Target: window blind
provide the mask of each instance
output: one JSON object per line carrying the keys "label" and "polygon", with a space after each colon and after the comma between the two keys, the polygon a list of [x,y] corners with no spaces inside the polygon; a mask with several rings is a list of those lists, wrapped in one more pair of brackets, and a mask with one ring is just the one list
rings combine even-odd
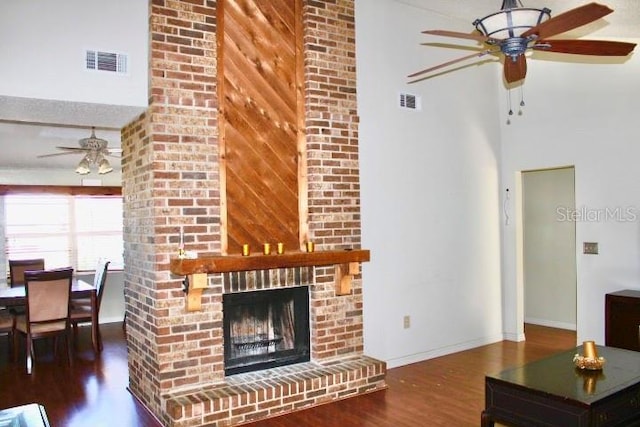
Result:
{"label": "window blind", "polygon": [[110,268],[123,269],[122,206],[122,196],[99,196],[44,194],[8,194],[4,196],[5,210],[5,243],[6,259],[44,258],[46,269],[71,266],[77,271],[93,271],[101,258],[111,260]]}

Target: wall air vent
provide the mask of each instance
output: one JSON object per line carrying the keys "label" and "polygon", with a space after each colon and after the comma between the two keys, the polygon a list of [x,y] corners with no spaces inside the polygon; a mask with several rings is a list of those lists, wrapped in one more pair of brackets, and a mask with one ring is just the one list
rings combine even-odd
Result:
{"label": "wall air vent", "polygon": [[417,111],[420,111],[422,108],[421,101],[421,97],[415,95],[404,93],[399,93],[399,108]]}
{"label": "wall air vent", "polygon": [[119,53],[99,51],[97,50],[86,50],[86,70],[92,70],[110,72],[121,74],[127,74],[128,70],[128,59],[127,55]]}

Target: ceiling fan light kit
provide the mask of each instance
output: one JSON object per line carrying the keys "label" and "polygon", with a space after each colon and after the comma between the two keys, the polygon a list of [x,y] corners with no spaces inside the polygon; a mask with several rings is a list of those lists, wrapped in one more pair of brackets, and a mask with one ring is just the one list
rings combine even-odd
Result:
{"label": "ceiling fan light kit", "polygon": [[75,168],[75,172],[81,175],[85,175],[90,173],[90,164],[86,157],[86,155],[79,163],[76,169]]}
{"label": "ceiling fan light kit", "polygon": [[476,19],[473,23],[477,30],[489,38],[500,39],[507,39],[515,37],[520,37],[522,33],[551,18],[551,11],[547,8],[540,9],[530,8],[524,8],[519,0],[504,0],[500,11],[489,15],[480,19]]}
{"label": "ceiling fan light kit", "polygon": [[[431,30],[423,31],[424,34],[474,40],[487,45],[489,48],[479,48],[477,53],[459,58],[410,74],[408,78],[414,78],[472,58],[492,54],[503,54],[503,70],[505,83],[510,84],[522,81],[526,77],[527,65],[525,53],[529,50],[538,50],[551,52],[597,56],[626,56],[632,52],[637,44],[613,41],[576,39],[552,39],[553,36],[564,33],[597,20],[614,11],[608,7],[594,2],[575,8],[551,18],[551,11],[547,8],[524,8],[520,0],[503,0],[501,10],[473,22],[477,32],[467,33],[444,30]],[[409,82],[414,83],[427,77]]]}
{"label": "ceiling fan light kit", "polygon": [[103,159],[99,161],[98,166],[98,173],[101,174],[105,174],[113,171],[113,169],[106,158],[101,158]]}

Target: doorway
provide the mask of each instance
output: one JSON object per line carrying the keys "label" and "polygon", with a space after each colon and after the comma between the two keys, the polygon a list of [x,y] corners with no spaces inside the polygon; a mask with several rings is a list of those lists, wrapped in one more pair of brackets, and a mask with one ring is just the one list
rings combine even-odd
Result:
{"label": "doorway", "polygon": [[522,173],[522,199],[524,278],[524,323],[539,325],[577,331],[577,289],[576,266],[575,207],[575,173],[574,166],[550,169],[526,171]]}

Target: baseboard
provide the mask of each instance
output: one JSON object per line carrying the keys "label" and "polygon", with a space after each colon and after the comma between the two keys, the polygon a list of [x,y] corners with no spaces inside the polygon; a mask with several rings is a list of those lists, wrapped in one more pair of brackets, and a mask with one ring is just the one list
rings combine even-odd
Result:
{"label": "baseboard", "polygon": [[99,323],[101,324],[112,323],[119,323],[123,322],[123,318],[121,317],[115,316],[117,317],[112,316],[111,317],[101,318]]}
{"label": "baseboard", "polygon": [[[109,317],[107,318],[101,318],[99,322],[100,324],[117,323],[122,323],[124,318],[120,317]],[[79,323],[79,326],[89,326],[91,322],[81,322],[83,323]]]}
{"label": "baseboard", "polygon": [[524,322],[530,324],[561,329],[576,331],[578,326],[574,323],[563,322],[555,321],[544,319],[525,317]]}
{"label": "baseboard", "polygon": [[508,341],[519,342],[525,341],[525,334],[523,333],[505,333],[504,336],[504,340]]}
{"label": "baseboard", "polygon": [[502,341],[505,338],[501,335],[496,335],[498,336],[487,337],[435,349],[428,351],[386,360],[388,370],[389,369],[423,361],[467,350],[481,346],[491,344]]}

